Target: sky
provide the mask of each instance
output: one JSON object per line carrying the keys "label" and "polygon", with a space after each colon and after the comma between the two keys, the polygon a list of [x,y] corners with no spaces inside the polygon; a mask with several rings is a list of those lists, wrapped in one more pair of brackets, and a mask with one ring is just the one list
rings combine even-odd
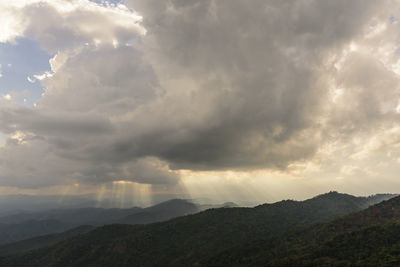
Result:
{"label": "sky", "polygon": [[394,0],[289,0],[285,1],[269,0],[132,0],[110,1],[68,0],[0,0],[0,195],[22,194],[41,195],[93,195],[96,199],[113,198],[117,203],[148,204],[162,196],[169,198],[182,197],[217,201],[252,202],[269,202],[285,199],[302,199],[333,190],[358,195],[400,192],[400,37],[400,1]]}

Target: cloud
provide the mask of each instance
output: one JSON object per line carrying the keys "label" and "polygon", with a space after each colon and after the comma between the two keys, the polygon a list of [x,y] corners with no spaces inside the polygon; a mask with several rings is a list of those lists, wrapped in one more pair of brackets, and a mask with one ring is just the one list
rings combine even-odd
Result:
{"label": "cloud", "polygon": [[3,99],[8,100],[8,101],[12,100],[12,96],[9,94],[5,94],[7,95],[3,95]]}
{"label": "cloud", "polygon": [[135,14],[124,5],[102,5],[92,2],[83,0],[74,0],[70,1],[60,0],[27,0],[9,1],[1,0],[0,5],[2,13],[0,42],[13,42],[17,38],[22,36],[38,40],[44,48],[53,53],[63,49],[69,49],[72,47],[81,45],[83,43],[99,43],[103,42],[112,43],[115,39],[124,42],[129,42],[131,38],[135,38],[132,33],[142,34],[146,31],[139,24],[141,17]]}
{"label": "cloud", "polygon": [[[339,1],[333,3],[325,1],[296,1],[291,3],[256,1],[247,2],[235,1],[171,1],[160,4],[156,1],[131,1],[132,5],[143,17],[143,24],[147,31],[144,41],[147,45],[143,48],[149,56],[158,77],[168,77],[162,81],[169,93],[181,90],[181,96],[171,101],[177,108],[168,117],[179,120],[182,114],[193,114],[188,128],[185,124],[185,134],[164,142],[156,136],[147,134],[139,143],[146,143],[146,151],[153,150],[153,154],[172,162],[172,168],[205,169],[259,168],[265,167],[283,169],[292,162],[309,158],[317,151],[324,140],[324,131],[331,131],[331,124],[327,130],[320,124],[329,114],[325,114],[328,94],[329,79],[335,79],[336,73],[330,71],[330,66],[324,66],[325,60],[333,53],[340,53],[354,38],[363,33],[375,12],[380,12],[372,2],[358,1],[349,2]],[[163,137],[176,135],[179,127],[161,131]],[[126,144],[120,143],[128,155],[137,153],[137,146],[128,151]],[[179,100],[190,103],[190,107],[178,103]],[[150,145],[151,140],[161,140],[154,146]],[[185,93],[192,96],[183,101]],[[165,111],[169,108],[160,106],[160,110]],[[341,19],[337,21],[337,14],[341,14]],[[126,143],[137,143],[127,139]]]}
{"label": "cloud", "polygon": [[128,1],[129,8],[123,5],[101,5],[87,1],[37,1],[0,2],[6,15],[1,18],[13,29],[1,35],[0,40],[11,42],[22,36],[36,40],[44,49],[55,55],[50,61],[51,71],[33,76],[45,87],[45,93],[35,107],[27,108],[0,99],[0,131],[10,136],[7,142],[0,150],[0,184],[7,186],[37,187],[67,183],[101,183],[124,180],[152,184],[179,184],[178,170],[202,171],[267,169],[288,172],[293,164],[314,160],[322,155],[326,158],[333,156],[324,149],[331,144],[340,143],[342,148],[351,143],[354,151],[361,147],[353,142],[357,137],[365,141],[381,129],[391,129],[398,121],[399,78],[396,70],[400,57],[394,53],[397,42],[393,35],[395,30],[388,18],[394,4],[390,1],[332,1],[305,1],[173,0],[169,1],[141,0]]}

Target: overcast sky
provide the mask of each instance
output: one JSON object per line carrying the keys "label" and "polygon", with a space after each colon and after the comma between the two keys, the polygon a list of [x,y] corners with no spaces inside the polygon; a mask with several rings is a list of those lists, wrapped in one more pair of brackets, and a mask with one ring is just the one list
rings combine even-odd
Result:
{"label": "overcast sky", "polygon": [[363,195],[381,192],[400,192],[400,19],[400,2],[395,0],[246,0],[135,0],[127,1],[49,0],[0,0],[0,194],[95,194],[100,198],[111,192],[116,197],[130,197],[136,201],[148,201],[158,194],[214,199],[224,201],[271,201],[287,198],[300,199],[331,190]]}

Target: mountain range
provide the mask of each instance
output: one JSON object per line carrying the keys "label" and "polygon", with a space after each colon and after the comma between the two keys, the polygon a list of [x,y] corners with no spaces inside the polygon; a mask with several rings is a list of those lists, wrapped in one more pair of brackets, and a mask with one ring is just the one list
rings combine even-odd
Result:
{"label": "mountain range", "polygon": [[146,208],[135,207],[127,209],[118,209],[114,208],[110,209],[98,208],[64,209],[33,212],[22,212],[6,216],[0,217],[0,245],[14,242],[39,236],[49,234],[59,233],[83,225],[99,226],[116,223],[133,224],[141,224],[164,221],[176,217],[198,212],[202,210],[203,206],[195,204],[188,200],[174,199]]}
{"label": "mountain range", "polygon": [[[315,247],[309,247],[308,243],[315,244],[315,237],[323,243],[324,237],[329,235],[324,232],[321,238],[318,237],[321,229],[326,229],[332,236],[345,233],[330,227],[329,221],[339,218],[344,226],[349,219],[343,215],[354,216],[349,218],[360,218],[359,212],[383,200],[394,197],[394,195],[377,195],[369,197],[359,197],[331,192],[303,201],[286,200],[271,204],[260,205],[253,208],[216,208],[162,222],[136,225],[116,224],[103,226],[87,232],[80,233],[53,245],[13,255],[5,256],[0,260],[0,264],[7,266],[179,266],[218,265],[222,266],[271,264],[275,262],[275,254],[281,257],[283,261],[277,261],[278,266],[289,262],[285,257],[285,248],[292,244],[307,256],[309,250],[314,251]],[[19,251],[27,250],[21,241],[18,246],[25,248]],[[14,247],[11,253],[15,253],[19,250]],[[303,260],[313,260],[313,256]],[[381,207],[386,207],[384,202],[377,210]],[[270,250],[276,245],[277,250]],[[366,210],[374,210],[375,206]],[[389,214],[390,219],[395,217]]]}
{"label": "mountain range", "polygon": [[342,217],[327,223],[312,225],[287,232],[273,238],[262,239],[245,243],[209,258],[201,263],[202,265],[225,266],[400,266],[400,197],[396,197],[370,207],[365,210]]}

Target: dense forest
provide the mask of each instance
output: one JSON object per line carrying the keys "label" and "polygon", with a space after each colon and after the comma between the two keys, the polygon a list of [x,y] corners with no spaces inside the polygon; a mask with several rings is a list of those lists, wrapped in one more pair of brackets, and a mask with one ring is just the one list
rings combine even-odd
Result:
{"label": "dense forest", "polygon": [[[291,266],[298,263],[303,265],[333,263],[337,264],[353,262],[355,256],[363,259],[362,253],[369,253],[375,244],[374,235],[366,234],[372,232],[382,240],[380,253],[385,253],[385,249],[394,249],[395,238],[385,240],[380,236],[393,235],[397,229],[396,221],[400,216],[400,198],[395,198],[357,213],[372,204],[389,197],[380,195],[366,198],[332,192],[304,201],[283,201],[272,204],[266,204],[251,208],[225,208],[211,209],[195,214],[181,217],[165,222],[142,225],[126,225],[118,224],[103,226],[63,241],[54,245],[18,254],[4,256],[0,261],[3,266],[180,266],[201,265],[205,266],[216,265],[224,266],[237,265],[247,265],[251,266],[266,265]],[[360,254],[348,252],[348,248],[352,249]],[[358,242],[362,242],[363,247],[357,246]],[[388,259],[389,262],[397,259]],[[380,255],[374,255],[379,259]]]}
{"label": "dense forest", "polygon": [[399,266],[400,262],[400,196],[373,206],[363,211],[345,216],[328,223],[314,225],[293,230],[273,238],[246,243],[210,258],[203,262],[204,265],[232,266],[236,265],[245,266],[258,266],[262,265],[273,266],[332,266]]}

